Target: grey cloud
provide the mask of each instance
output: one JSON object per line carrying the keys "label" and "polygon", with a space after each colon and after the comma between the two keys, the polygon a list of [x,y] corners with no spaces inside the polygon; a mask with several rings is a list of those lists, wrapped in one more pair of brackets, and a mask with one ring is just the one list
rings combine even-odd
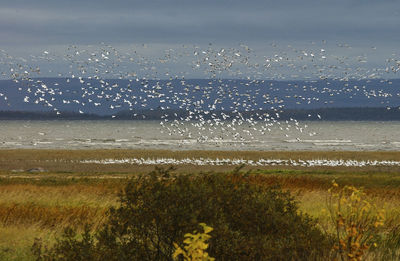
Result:
{"label": "grey cloud", "polygon": [[252,1],[212,1],[208,0],[198,1],[181,0],[129,1],[108,1],[104,0],[92,1],[71,0],[67,1],[43,0],[39,1],[5,0],[0,9],[0,46],[16,46],[33,45],[38,46],[46,44],[62,45],[71,44],[95,44],[101,42],[116,44],[141,43],[204,43],[235,44],[242,42],[259,45],[269,41],[282,41],[291,42],[326,39],[356,43],[366,41],[384,45],[391,45],[400,40],[398,29],[400,25],[400,7],[397,1],[348,0],[328,1],[293,1],[264,1],[260,0]]}

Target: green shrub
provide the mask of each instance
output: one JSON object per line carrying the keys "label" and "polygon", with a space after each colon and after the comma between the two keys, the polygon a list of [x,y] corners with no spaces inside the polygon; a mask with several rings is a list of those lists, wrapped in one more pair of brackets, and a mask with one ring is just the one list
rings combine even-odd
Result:
{"label": "green shrub", "polygon": [[[92,235],[86,233],[79,238],[69,229],[54,247],[43,250],[39,242],[33,247],[38,260],[73,260],[68,258],[73,256],[75,260],[173,260],[174,243],[183,242],[185,233],[196,229],[202,221],[213,228],[209,242],[208,254],[218,260],[311,260],[324,259],[332,246],[331,241],[317,228],[314,220],[300,213],[291,195],[276,188],[265,188],[249,183],[247,177],[237,172],[229,175],[207,174],[188,176],[172,176],[168,170],[158,169],[150,174],[131,181],[120,195],[120,207],[110,209],[108,222],[101,230]],[[178,246],[184,249],[184,244]]]}

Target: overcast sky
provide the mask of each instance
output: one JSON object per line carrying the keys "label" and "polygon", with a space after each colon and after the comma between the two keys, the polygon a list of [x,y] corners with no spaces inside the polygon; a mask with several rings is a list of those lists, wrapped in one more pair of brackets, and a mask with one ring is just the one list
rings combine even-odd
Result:
{"label": "overcast sky", "polygon": [[179,1],[175,0],[138,1],[130,0],[62,0],[2,0],[0,7],[0,48],[16,55],[25,55],[50,48],[60,50],[69,44],[86,45],[96,45],[102,42],[118,47],[133,44],[148,44],[150,53],[153,45],[158,48],[186,44],[206,45],[211,42],[216,45],[229,47],[244,43],[261,52],[269,50],[266,46],[272,43],[296,46],[304,46],[312,42],[327,41],[327,45],[333,48],[339,43],[349,43],[355,53],[370,47],[377,47],[378,54],[382,56],[399,53],[400,33],[400,2],[396,0],[345,0],[313,1],[309,0],[275,1],[257,0],[253,1],[203,0],[192,1],[188,0]]}

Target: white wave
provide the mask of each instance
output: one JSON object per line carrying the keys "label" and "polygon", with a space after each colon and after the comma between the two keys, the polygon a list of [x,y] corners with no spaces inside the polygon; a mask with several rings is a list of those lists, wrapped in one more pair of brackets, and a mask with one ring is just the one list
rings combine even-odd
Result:
{"label": "white wave", "polygon": [[250,144],[248,143],[258,142],[256,141],[247,141],[247,140],[245,141],[229,139],[207,139],[209,140],[201,141],[203,143],[218,143],[223,144],[238,143],[242,144],[240,143]]}
{"label": "white wave", "polygon": [[303,141],[299,139],[292,139],[290,140],[284,140],[285,142],[290,143],[298,143]]}
{"label": "white wave", "polygon": [[375,147],[378,145],[374,144],[353,144],[357,147]]}
{"label": "white wave", "polygon": [[330,142],[321,142],[319,143],[313,143],[313,145],[320,146],[351,146],[355,144],[352,144],[346,143]]}
{"label": "white wave", "polygon": [[19,142],[2,142],[2,146],[3,145],[6,147],[11,147],[11,149],[13,145],[14,146],[18,147],[23,145]]}
{"label": "white wave", "polygon": [[348,143],[352,143],[352,141],[350,140],[333,139],[321,140],[312,140],[308,139],[304,140],[300,139],[290,139],[288,140],[283,140],[287,143],[311,143],[315,145],[335,145],[333,146],[340,145],[347,145]]}
{"label": "white wave", "polygon": [[332,139],[327,139],[329,140],[300,140],[301,142],[308,143],[350,143],[353,141],[349,140]]}

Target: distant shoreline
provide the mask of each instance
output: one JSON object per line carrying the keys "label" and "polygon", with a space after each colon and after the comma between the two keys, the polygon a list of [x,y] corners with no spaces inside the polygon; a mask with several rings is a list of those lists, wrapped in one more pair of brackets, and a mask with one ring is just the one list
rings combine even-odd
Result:
{"label": "distant shoreline", "polygon": [[[260,110],[258,111],[243,111],[239,112],[244,118],[248,118],[256,116],[271,115],[277,120],[289,120],[291,119],[313,121],[400,121],[400,109],[396,107],[389,108],[381,107],[373,108],[369,107],[361,108],[330,108],[308,109],[293,109],[281,110],[278,117],[275,111]],[[164,110],[156,109],[154,110],[145,110],[136,112],[128,111],[121,111],[111,115],[86,114],[82,114],[74,112],[62,112],[56,115],[56,112],[44,111],[30,112],[32,111],[0,111],[0,120],[147,120],[178,119],[187,117],[188,112],[185,110]],[[237,115],[231,111],[212,111],[218,117],[222,114],[227,115]],[[204,120],[212,117],[210,115],[203,115]]]}

